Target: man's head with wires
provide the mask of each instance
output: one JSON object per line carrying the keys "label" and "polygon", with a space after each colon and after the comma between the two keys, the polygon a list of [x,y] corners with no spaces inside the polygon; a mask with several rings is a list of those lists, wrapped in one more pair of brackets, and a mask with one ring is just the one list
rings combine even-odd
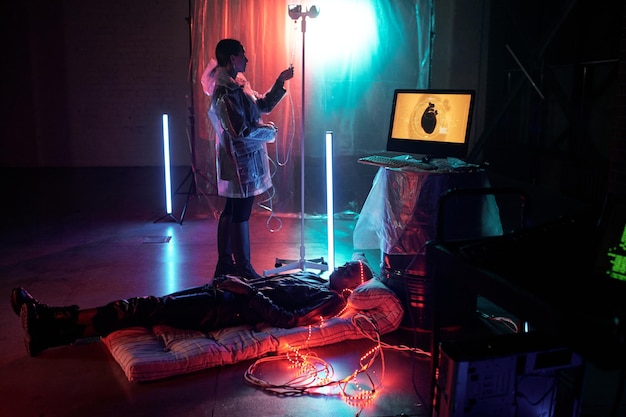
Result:
{"label": "man's head with wires", "polygon": [[329,281],[329,285],[330,289],[346,297],[359,285],[373,278],[373,274],[369,266],[361,260],[347,262],[343,265],[335,269],[330,276]]}

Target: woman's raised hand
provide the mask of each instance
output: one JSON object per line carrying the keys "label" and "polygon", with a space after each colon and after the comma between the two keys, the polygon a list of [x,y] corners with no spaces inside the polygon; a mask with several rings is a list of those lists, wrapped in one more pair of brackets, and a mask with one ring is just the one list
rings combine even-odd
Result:
{"label": "woman's raised hand", "polygon": [[292,64],[289,68],[281,72],[278,78],[279,81],[284,82],[294,77],[294,68]]}

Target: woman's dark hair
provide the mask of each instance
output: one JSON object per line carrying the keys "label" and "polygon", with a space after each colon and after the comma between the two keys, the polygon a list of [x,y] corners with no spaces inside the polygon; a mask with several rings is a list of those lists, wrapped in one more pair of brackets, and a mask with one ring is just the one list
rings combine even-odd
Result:
{"label": "woman's dark hair", "polygon": [[217,61],[217,65],[222,67],[227,65],[230,61],[230,55],[237,55],[244,50],[243,46],[238,40],[232,39],[221,39],[217,44],[215,52]]}

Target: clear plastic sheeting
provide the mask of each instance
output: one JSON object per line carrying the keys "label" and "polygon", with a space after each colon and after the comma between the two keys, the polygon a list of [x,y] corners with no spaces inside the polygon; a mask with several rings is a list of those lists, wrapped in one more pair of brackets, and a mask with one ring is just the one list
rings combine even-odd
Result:
{"label": "clear plastic sheeting", "polygon": [[[490,183],[486,171],[476,168],[470,168],[462,170],[414,171],[403,169],[380,168],[375,177],[369,194],[365,202],[354,230],[353,241],[355,250],[380,249],[383,255],[424,255],[426,242],[436,239],[456,240],[498,235],[502,235],[502,226],[495,196],[491,195],[465,193],[449,197],[442,209],[442,219],[438,219],[440,198],[450,189],[477,189],[490,187]],[[439,226],[442,236],[437,237]]]}

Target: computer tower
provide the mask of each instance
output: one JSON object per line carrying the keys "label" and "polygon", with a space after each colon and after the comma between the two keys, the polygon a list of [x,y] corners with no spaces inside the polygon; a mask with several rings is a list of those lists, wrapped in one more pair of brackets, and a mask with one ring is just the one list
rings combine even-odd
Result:
{"label": "computer tower", "polygon": [[584,368],[583,357],[569,349],[535,334],[498,335],[477,340],[453,341],[443,342],[441,346],[433,410],[433,417],[579,417]]}

